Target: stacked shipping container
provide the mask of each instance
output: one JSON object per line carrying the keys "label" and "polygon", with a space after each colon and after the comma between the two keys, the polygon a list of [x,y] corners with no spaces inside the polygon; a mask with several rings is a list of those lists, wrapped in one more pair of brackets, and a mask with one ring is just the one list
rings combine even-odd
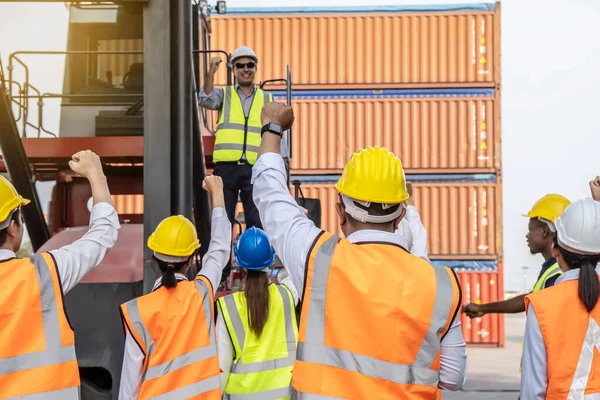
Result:
{"label": "stacked shipping container", "polygon": [[[500,26],[499,4],[482,4],[460,7],[391,7],[362,9],[229,9],[227,16],[212,16],[212,49],[231,51],[241,45],[251,46],[259,57],[257,81],[285,77],[286,63],[291,65],[294,92],[293,101],[296,117],[291,164],[293,178],[302,181],[304,196],[322,199],[322,228],[341,235],[333,209],[338,196],[334,186],[346,162],[354,151],[370,145],[385,146],[399,156],[413,185],[414,199],[428,233],[428,253],[434,262],[450,266],[457,271],[463,290],[463,303],[496,301],[503,298],[502,268],[499,68]],[[471,344],[501,346],[504,342],[503,316],[493,315],[472,321],[461,315],[464,338]],[[220,70],[216,78],[217,85],[225,85],[225,72]],[[277,97],[284,98],[283,87],[271,87]]]}

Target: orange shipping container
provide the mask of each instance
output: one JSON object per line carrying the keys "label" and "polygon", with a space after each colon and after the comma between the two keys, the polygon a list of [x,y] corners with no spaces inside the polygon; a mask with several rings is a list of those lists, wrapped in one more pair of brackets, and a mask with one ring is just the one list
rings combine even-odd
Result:
{"label": "orange shipping container", "polygon": [[[339,12],[316,9],[230,9],[226,16],[212,15],[212,49],[233,52],[238,46],[247,45],[254,49],[259,59],[258,79],[262,80],[285,77],[286,65],[290,63],[294,89],[323,89],[342,84],[347,88],[454,87],[495,87],[499,82],[499,5],[453,11],[428,10],[414,11],[391,7],[360,12]],[[225,68],[221,68],[216,81],[218,85],[226,84]]]}
{"label": "orange shipping container", "polygon": [[[493,183],[428,183],[413,182],[413,195],[416,205],[428,234],[427,251],[431,259],[465,260],[474,259],[496,259],[500,249],[496,245],[497,226],[496,221],[496,194],[501,188]],[[306,198],[320,198],[322,213],[322,228],[337,235],[342,236],[334,206],[339,198],[333,182],[326,183],[303,183],[301,187]]]}
{"label": "orange shipping container", "polygon": [[[467,304],[473,302],[481,304],[498,301],[504,299],[501,277],[501,273],[495,272],[457,272],[462,291],[462,304]],[[504,314],[486,314],[484,317],[472,319],[461,313],[460,318],[463,335],[467,344],[476,345],[497,346],[499,347],[504,346],[505,341],[504,324]]]}
{"label": "orange shipping container", "polygon": [[[131,65],[138,63],[143,63],[143,54],[104,54],[98,56],[98,74],[97,78],[101,80],[106,80],[108,72],[112,78],[112,83],[118,87],[122,85],[124,76],[130,71]],[[116,39],[114,40],[100,40],[98,43],[98,51],[118,51],[122,52],[129,51],[143,51],[143,39]]]}
{"label": "orange shipping container", "polygon": [[372,95],[368,97],[332,96],[317,98],[306,95],[293,100],[296,121],[293,137],[293,156],[291,160],[292,174],[340,173],[352,154],[359,149],[374,145],[386,147],[400,157],[408,173],[494,173],[500,164],[499,143],[500,134],[496,131],[497,105],[493,90],[484,89],[477,91],[471,91],[472,95],[443,93],[439,96],[439,91],[425,91],[417,97],[413,94]]}

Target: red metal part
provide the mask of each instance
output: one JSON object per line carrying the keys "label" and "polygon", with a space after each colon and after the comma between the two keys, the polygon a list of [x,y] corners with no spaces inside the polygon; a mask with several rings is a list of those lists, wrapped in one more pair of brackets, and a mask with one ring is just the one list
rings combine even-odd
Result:
{"label": "red metal part", "polygon": [[[143,224],[127,224],[121,226],[116,244],[107,254],[99,265],[95,269],[85,276],[81,283],[128,283],[141,281],[143,277]],[[63,246],[70,244],[79,239],[87,232],[88,226],[77,226],[79,227],[68,228],[51,237],[51,239],[42,246],[39,251],[44,252],[57,249]]]}
{"label": "red metal part", "polygon": [[[144,148],[144,138],[140,136],[123,136],[121,137],[69,137],[47,138],[22,138],[26,154],[34,172],[45,172],[58,170],[61,165],[65,166],[73,154],[82,150],[91,150],[100,156],[104,164],[143,164]],[[205,156],[208,165],[212,165],[212,155],[214,147],[214,136],[202,136]],[[6,166],[0,157],[0,172],[6,172]]]}
{"label": "red metal part", "polygon": [[[462,289],[462,305],[467,304],[472,302],[480,304],[495,302],[503,299],[503,294],[501,276],[498,272],[459,272],[457,273]],[[504,314],[487,314],[480,318],[471,319],[461,312],[460,316],[462,331],[466,342],[470,345],[500,347],[504,346],[505,339],[504,332]]]}
{"label": "red metal part", "polygon": [[[87,180],[79,178],[75,178],[72,182],[60,182],[54,187],[52,197],[52,209],[51,234],[55,234],[65,228],[70,227],[87,226],[89,222],[90,214],[86,204],[91,196],[91,188]],[[112,196],[131,195],[136,195],[143,194],[143,184],[142,177],[130,177],[108,176],[108,182]],[[116,208],[119,215],[119,219],[122,224],[128,220],[131,223],[143,223],[143,210],[123,209]],[[123,206],[122,201],[115,202],[115,207]]]}

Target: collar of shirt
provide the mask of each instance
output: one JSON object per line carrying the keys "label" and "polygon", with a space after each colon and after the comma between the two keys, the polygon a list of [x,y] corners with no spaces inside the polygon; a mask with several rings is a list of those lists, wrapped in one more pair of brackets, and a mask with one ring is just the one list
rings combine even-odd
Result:
{"label": "collar of shirt", "polygon": [[538,281],[546,271],[554,265],[557,261],[556,259],[552,257],[552,258],[549,259],[542,264],[542,267],[538,276]]}
{"label": "collar of shirt", "polygon": [[13,258],[16,258],[16,254],[12,251],[7,249],[0,249],[0,261],[2,261]]}
{"label": "collar of shirt", "polygon": [[[562,282],[579,279],[580,271],[579,267],[576,269],[569,270],[560,275],[557,279],[555,283],[555,285],[561,282]],[[596,273],[600,275],[600,264],[596,266]]]}
{"label": "collar of shirt", "polygon": [[235,84],[235,88],[240,98],[245,99],[252,97],[255,93],[256,89],[256,87],[257,86],[253,85],[253,89],[251,93],[248,95],[244,92],[241,86],[237,83]]}
{"label": "collar of shirt", "polygon": [[[186,276],[180,273],[175,273],[175,276],[177,281],[188,280]],[[155,284],[152,290],[153,291],[160,287],[161,285],[162,277],[159,277],[155,282]]]}
{"label": "collar of shirt", "polygon": [[399,245],[408,251],[407,246],[406,240],[401,236],[394,233],[381,231],[377,230],[366,229],[353,232],[346,239],[352,243],[377,242],[381,242]]}

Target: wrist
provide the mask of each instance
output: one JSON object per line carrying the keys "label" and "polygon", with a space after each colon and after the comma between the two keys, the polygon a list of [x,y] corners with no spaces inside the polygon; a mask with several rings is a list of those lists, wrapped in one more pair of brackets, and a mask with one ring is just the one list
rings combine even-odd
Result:
{"label": "wrist", "polygon": [[225,203],[223,194],[219,194],[221,195],[213,195],[212,198],[212,208],[223,208],[225,207]]}
{"label": "wrist", "polygon": [[100,172],[96,172],[89,175],[87,179],[91,184],[98,183],[106,183],[107,180],[106,177],[102,171],[98,171]]}

